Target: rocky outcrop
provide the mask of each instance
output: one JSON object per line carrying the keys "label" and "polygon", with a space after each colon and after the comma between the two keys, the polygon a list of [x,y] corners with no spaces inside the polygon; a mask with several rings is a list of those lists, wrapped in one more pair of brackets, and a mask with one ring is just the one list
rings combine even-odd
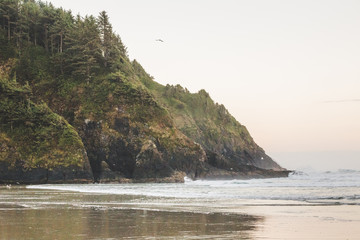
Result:
{"label": "rocky outcrop", "polygon": [[146,140],[143,144],[139,152],[135,158],[135,165],[133,175],[133,177],[137,179],[142,178],[154,178],[169,177],[175,172],[170,166],[168,162],[163,158],[162,153],[160,153],[155,143],[151,140]]}
{"label": "rocky outcrop", "polygon": [[214,102],[205,90],[201,90],[197,93],[191,93],[179,85],[173,86],[163,86],[155,82],[136,61],[133,61],[133,66],[139,79],[165,108],[169,110],[170,115],[176,127],[190,139],[200,144],[207,154],[207,163],[216,168],[225,170],[231,168],[237,171],[243,171],[248,166],[254,166],[258,168],[279,171],[284,171],[281,167],[266,154],[264,150],[257,145],[246,128],[237,121],[228,111],[225,107]]}
{"label": "rocky outcrop", "polygon": [[[31,90],[22,88],[15,83],[3,79],[1,109],[0,156],[0,183],[27,183],[108,182],[180,182],[187,176],[193,179],[204,178],[242,178],[287,176],[288,172],[284,171],[256,145],[244,127],[233,121],[232,117],[223,113],[225,110],[213,104],[212,100],[204,93],[191,105],[198,113],[194,115],[171,110],[171,105],[162,106],[144,87],[129,81],[117,74],[112,74],[105,78],[100,79],[92,85],[85,88],[81,85],[74,89],[74,96],[68,104],[50,105],[54,109],[61,109],[65,112],[73,111],[68,120],[72,122],[72,125],[45,105],[36,105],[30,97]],[[93,100],[103,98],[101,107]],[[188,108],[188,103],[183,102],[184,109]],[[211,117],[212,112],[216,113],[216,119]],[[208,110],[202,108],[205,102]]]}
{"label": "rocky outcrop", "polygon": [[206,155],[202,148],[188,139],[179,132],[174,131],[174,141],[168,138],[166,144],[172,146],[166,146],[162,137],[154,133],[150,135],[139,128],[132,128],[127,120],[122,122],[126,122],[127,127],[123,126],[119,128],[120,119],[113,122],[117,123],[111,128],[105,128],[103,122],[97,122],[86,120],[82,127],[81,135],[88,153],[89,161],[93,171],[95,182],[128,182],[129,180],[137,182],[161,182],[165,181],[170,182],[176,182],[183,181],[184,176],[188,175],[196,178],[198,174],[205,171],[205,165]]}
{"label": "rocky outcrop", "polygon": [[[136,61],[131,62],[119,37],[110,32],[113,37],[110,46],[106,45],[107,55],[99,48],[102,36],[97,34],[100,27],[95,22],[79,19],[73,23],[64,22],[68,28],[63,37],[65,44],[59,44],[58,50],[48,48],[47,34],[40,33],[45,29],[37,29],[34,36],[11,36],[15,31],[0,31],[0,182],[39,183],[82,182],[180,182],[187,176],[193,179],[204,178],[239,178],[284,176],[288,173],[270,158],[254,141],[245,127],[232,117],[225,107],[214,102],[205,90],[201,90],[197,93],[192,93],[180,86],[164,86],[154,81]],[[53,8],[54,14],[49,24],[72,18],[71,12]],[[91,22],[91,34],[85,40],[77,30],[84,28]],[[87,51],[87,60],[82,60],[83,43],[94,48]],[[39,12],[45,11],[44,4],[32,3]],[[67,14],[67,18],[57,19],[55,12]],[[5,24],[9,19],[4,19],[2,24],[5,30],[10,25]],[[13,17],[14,25],[19,19],[17,15]],[[16,14],[12,10],[9,14]]]}
{"label": "rocky outcrop", "polygon": [[[185,176],[195,179],[222,179],[239,178],[243,179],[271,177],[287,177],[290,171],[282,170],[268,170],[259,168],[249,164],[243,164],[220,155],[207,149],[206,153],[201,146],[193,142],[186,137],[180,134],[182,140],[187,139],[187,145],[176,146],[176,142],[171,143],[176,147],[170,148],[161,144],[161,140],[157,139],[153,136],[146,135],[138,129],[132,129],[130,122],[126,119],[126,126],[119,127],[120,120],[117,121],[117,134],[103,127],[104,122],[95,122],[88,120],[84,120],[82,137],[85,144],[93,171],[95,181],[104,183],[108,182],[117,183],[140,182],[183,182]],[[121,135],[122,131],[126,131],[126,135]]]}
{"label": "rocky outcrop", "polygon": [[0,162],[0,184],[4,183],[9,184],[39,184],[70,183],[93,183],[91,169],[88,167],[68,166],[70,167],[60,167],[52,169],[48,169],[40,167],[36,168],[32,168],[28,169],[19,164],[14,165],[16,166],[11,166],[3,162]]}

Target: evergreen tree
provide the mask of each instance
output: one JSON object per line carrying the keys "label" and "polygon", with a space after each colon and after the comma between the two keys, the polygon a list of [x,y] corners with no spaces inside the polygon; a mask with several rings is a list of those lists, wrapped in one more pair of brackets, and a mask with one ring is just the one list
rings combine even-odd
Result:
{"label": "evergreen tree", "polygon": [[52,54],[56,50],[57,53],[62,53],[64,49],[64,39],[67,32],[71,27],[73,23],[73,18],[71,12],[67,12],[61,8],[57,10],[55,16],[55,20],[54,24],[50,27],[51,40],[51,44]]}
{"label": "evergreen tree", "polygon": [[49,32],[50,26],[52,26],[54,24],[55,20],[56,11],[51,3],[50,4],[39,2],[42,12],[41,16],[40,16],[41,36],[43,45],[47,53],[48,51],[49,53]]}
{"label": "evergreen tree", "polygon": [[0,3],[0,11],[2,22],[2,26],[5,31],[6,29],[7,35],[9,43],[15,31],[18,16],[19,10],[19,0],[2,0]]}
{"label": "evergreen tree", "polygon": [[70,46],[67,50],[68,67],[72,70],[72,73],[81,77],[85,78],[86,82],[89,83],[96,70],[99,68],[99,63],[102,57],[101,54],[101,40],[96,19],[92,16],[86,16],[84,20],[79,16],[78,16],[72,29],[67,39],[67,44]]}
{"label": "evergreen tree", "polygon": [[38,4],[37,4],[33,1],[27,1],[22,4],[21,10],[20,8],[19,22],[19,26],[26,37],[28,42],[30,43],[31,42],[35,44],[33,45],[37,45],[38,39],[38,31],[40,27],[40,20],[41,10]]}
{"label": "evergreen tree", "polygon": [[123,44],[119,35],[115,34],[112,30],[112,27],[109,21],[109,17],[105,11],[103,11],[99,14],[98,21],[98,25],[100,34],[101,44],[101,49],[105,68],[112,70],[118,70],[118,61],[123,57],[127,58],[127,54],[126,49]]}
{"label": "evergreen tree", "polygon": [[100,31],[101,47],[102,55],[104,59],[104,66],[107,67],[110,55],[110,51],[112,43],[112,27],[109,21],[109,17],[105,11],[102,11],[99,16],[98,19],[99,33]]}
{"label": "evergreen tree", "polygon": [[51,59],[52,67],[52,72],[55,76],[64,75],[74,75],[89,82],[94,74],[102,72],[122,71],[126,72],[128,67],[123,64],[128,58],[126,50],[119,36],[114,33],[107,13],[103,10],[96,19],[92,16],[83,18],[79,16],[75,19],[70,11],[66,11],[61,8],[56,8],[50,3],[46,3],[34,0],[0,0],[0,6],[1,42],[2,44],[1,49],[5,49],[9,54],[7,56],[19,57],[21,64],[25,64],[27,59],[35,49],[33,46],[43,47],[45,51],[44,55],[44,59]]}
{"label": "evergreen tree", "polygon": [[64,75],[64,46],[66,34],[69,34],[74,23],[74,21],[71,12],[67,12],[61,8],[56,10],[54,20],[54,22],[49,29],[50,37],[50,43],[51,53],[53,54],[52,59],[56,69],[59,69],[61,74]]}

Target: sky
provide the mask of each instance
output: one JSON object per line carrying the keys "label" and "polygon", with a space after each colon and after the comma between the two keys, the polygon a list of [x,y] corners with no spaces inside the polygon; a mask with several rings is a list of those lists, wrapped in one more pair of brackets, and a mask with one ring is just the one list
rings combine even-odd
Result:
{"label": "sky", "polygon": [[[72,0],[50,0],[57,7],[71,9],[74,14],[97,16],[100,11],[105,10],[108,14],[114,30],[118,33],[126,46],[131,59],[136,59],[157,82],[164,84],[179,84],[193,92],[205,89],[216,102],[223,104],[240,123],[245,125],[256,142],[276,161],[289,169],[302,168],[328,169],[347,168],[360,169],[360,0],[301,0],[297,1],[277,0],[183,0],[179,1],[157,0],[104,0],[100,1]],[[156,41],[161,38],[164,42]]]}

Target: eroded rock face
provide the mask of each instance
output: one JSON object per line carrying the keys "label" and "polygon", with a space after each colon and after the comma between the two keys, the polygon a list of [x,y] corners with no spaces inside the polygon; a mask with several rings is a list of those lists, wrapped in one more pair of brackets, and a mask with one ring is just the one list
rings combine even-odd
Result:
{"label": "eroded rock face", "polygon": [[233,151],[231,147],[224,147],[221,151],[213,148],[209,148],[213,151],[214,151],[223,158],[227,158],[229,162],[231,162],[243,165],[251,165],[259,168],[271,170],[275,170],[280,171],[285,169],[282,168],[265,153],[263,149],[258,146],[254,143],[253,146],[249,147],[246,149]]}
{"label": "eroded rock face", "polygon": [[91,171],[90,166],[85,166],[81,167],[75,166],[64,167],[60,167],[52,169],[40,168],[24,168],[20,163],[15,165],[16,166],[11,166],[3,162],[0,162],[0,183],[15,184],[35,184],[68,183],[89,183],[93,182],[93,177]]}
{"label": "eroded rock face", "polygon": [[108,152],[108,148],[109,142],[105,141],[106,137],[102,132],[101,122],[95,122],[88,119],[85,119],[83,127],[80,135],[84,144],[92,171],[95,183],[98,182],[102,171],[102,161],[106,161]]}
{"label": "eroded rock face", "polygon": [[136,128],[132,128],[127,121],[115,120],[115,126],[109,130],[104,128],[102,122],[97,122],[88,120],[84,122],[80,136],[82,137],[93,173],[95,182],[123,182],[127,179],[132,179],[132,181],[155,181],[153,182],[165,181],[176,182],[183,181],[184,176],[188,175],[195,178],[201,175],[205,175],[206,169],[205,165],[206,155],[201,146],[190,141],[184,146],[175,148],[163,146],[155,136],[150,136]]}
{"label": "eroded rock face", "polygon": [[175,171],[170,167],[168,162],[163,158],[162,153],[159,152],[155,143],[151,140],[147,140],[142,146],[140,151],[137,155],[135,159],[135,167],[133,177],[137,179],[146,178],[159,178],[170,177]]}
{"label": "eroded rock face", "polygon": [[124,177],[124,175],[120,172],[115,170],[111,170],[109,166],[106,162],[102,161],[101,164],[101,172],[98,178],[98,182],[105,182],[121,183],[125,183],[129,182],[129,179]]}

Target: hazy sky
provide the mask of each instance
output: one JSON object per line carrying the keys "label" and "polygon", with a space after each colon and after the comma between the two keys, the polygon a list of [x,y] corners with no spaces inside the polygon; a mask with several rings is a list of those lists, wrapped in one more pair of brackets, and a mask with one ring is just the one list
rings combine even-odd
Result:
{"label": "hazy sky", "polygon": [[[131,59],[137,59],[154,79],[163,84],[179,84],[194,92],[204,88],[216,102],[224,104],[235,118],[248,128],[255,141],[279,162],[288,164],[292,167],[302,166],[299,159],[292,158],[285,153],[306,153],[308,159],[327,161],[329,165],[336,165],[333,152],[350,154],[351,162],[342,168],[360,168],[360,1],[356,0],[302,0],[296,1],[242,0],[183,0],[179,1],[159,0],[122,0],[118,1],[52,0],[54,6],[72,9],[73,13],[98,15],[101,10],[107,11],[114,29],[121,37],[128,50]],[[165,43],[154,41],[159,38]]]}

